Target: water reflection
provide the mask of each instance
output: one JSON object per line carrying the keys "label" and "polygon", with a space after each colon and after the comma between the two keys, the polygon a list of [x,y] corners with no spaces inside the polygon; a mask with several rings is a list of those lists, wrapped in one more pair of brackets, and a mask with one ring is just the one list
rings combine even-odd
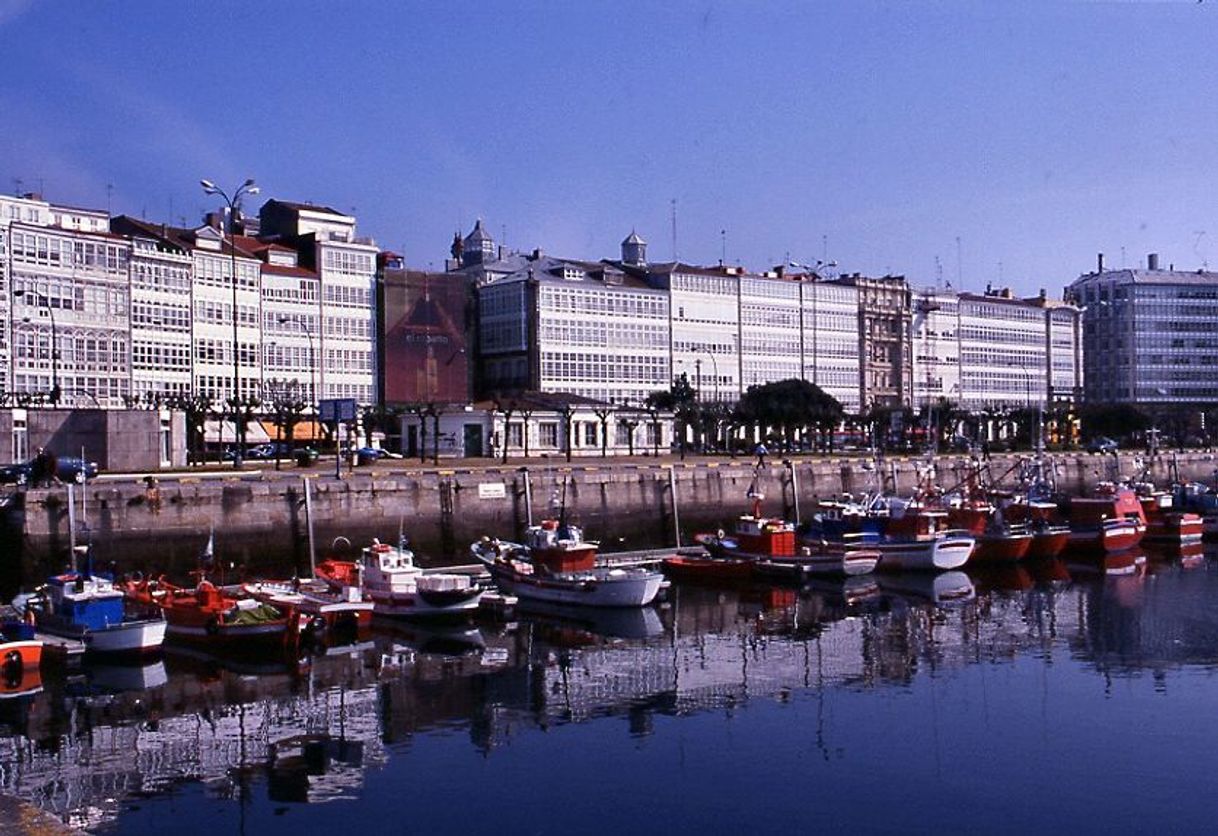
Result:
{"label": "water reflection", "polygon": [[671,732],[661,721],[734,710],[755,700],[787,702],[803,694],[844,698],[895,686],[905,689],[969,665],[1070,659],[1105,681],[1192,666],[1210,670],[1218,660],[1218,581],[1213,564],[1194,554],[1149,559],[1139,554],[1095,562],[1030,564],[996,571],[865,577],[789,589],[757,586],[731,590],[677,586],[663,607],[635,612],[592,613],[564,608],[523,611],[507,623],[435,628],[380,624],[371,636],[282,659],[230,659],[180,651],[145,666],[90,666],[68,675],[53,673],[0,701],[0,791],[37,806],[72,826],[95,830],[119,825],[170,798],[183,805],[183,788],[199,788],[194,805],[338,805],[362,798],[370,774],[384,770],[426,768],[415,748],[438,734],[446,747],[471,747],[491,758],[514,740],[543,730],[610,717],[622,718],[624,733],[640,740]]}

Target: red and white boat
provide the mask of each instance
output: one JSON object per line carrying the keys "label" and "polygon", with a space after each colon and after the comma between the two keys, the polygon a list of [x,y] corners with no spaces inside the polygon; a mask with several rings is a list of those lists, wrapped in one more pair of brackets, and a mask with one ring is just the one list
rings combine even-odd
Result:
{"label": "red and white boat", "polygon": [[474,584],[470,575],[446,572],[428,572],[416,565],[413,552],[403,542],[397,547],[375,541],[370,546],[363,548],[359,562],[331,559],[323,561],[315,570],[318,577],[337,589],[357,587],[361,590],[363,601],[371,603],[373,614],[380,616],[411,618],[460,618],[469,616],[478,608],[484,589]]}
{"label": "red and white boat", "polygon": [[875,570],[881,553],[859,533],[845,533],[839,538],[826,538],[814,526],[802,533],[797,533],[795,525],[779,518],[764,517],[761,513],[762,494],[751,490],[749,495],[753,502],[752,513],[737,518],[735,530],[730,536],[722,532],[696,535],[695,539],[715,558],[743,560],[755,562],[755,572],[769,577],[797,581],[813,576],[845,577],[866,574]]}
{"label": "red and white boat", "polygon": [[880,552],[879,568],[884,571],[917,570],[949,570],[961,568],[970,558],[976,543],[974,536],[966,531],[949,527],[947,511],[904,505],[897,501],[889,504],[889,516],[885,519],[882,539],[868,545]]}
{"label": "red and white boat", "polygon": [[1139,545],[1146,531],[1146,518],[1140,501],[1132,489],[1109,482],[1102,482],[1097,486],[1095,496],[1070,498],[1067,508],[1071,530],[1069,544],[1071,551],[1097,554],[1113,554],[1131,549]]}
{"label": "red and white boat", "polygon": [[1201,543],[1205,533],[1205,524],[1201,515],[1175,509],[1173,495],[1165,491],[1155,489],[1151,483],[1142,482],[1133,486],[1142,507],[1146,521],[1146,531],[1142,541],[1145,545],[1176,549]]}
{"label": "red and white boat", "polygon": [[219,649],[242,649],[288,640],[290,621],[288,612],[275,606],[246,597],[238,597],[221,589],[204,578],[194,587],[180,587],[160,579],[128,580],[119,587],[136,603],[159,607],[164,614],[167,638],[207,645]]}

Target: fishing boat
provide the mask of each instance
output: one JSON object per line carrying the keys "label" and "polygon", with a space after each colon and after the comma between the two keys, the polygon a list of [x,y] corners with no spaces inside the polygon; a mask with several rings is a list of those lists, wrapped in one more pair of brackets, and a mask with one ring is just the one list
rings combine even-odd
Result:
{"label": "fishing boat", "polygon": [[750,580],[754,573],[755,561],[743,558],[726,556],[717,556],[704,551],[696,554],[680,552],[661,561],[661,567],[665,575],[677,581],[715,585],[744,583]]}
{"label": "fishing boat", "polygon": [[663,574],[648,567],[598,565],[596,543],[584,540],[580,527],[558,520],[551,520],[527,527],[523,543],[512,543],[484,537],[471,545],[471,554],[488,569],[496,583],[503,591],[524,600],[597,607],[636,607],[648,605],[656,598],[663,582]]}
{"label": "fishing boat", "polygon": [[[155,654],[160,651],[165,637],[167,624],[159,608],[141,605],[126,598],[122,589],[115,586],[112,578],[92,571],[89,546],[78,546],[74,552],[71,571],[51,577],[25,601],[26,611],[41,632],[82,642],[87,653],[134,656]],[[78,554],[86,558],[86,570],[80,571],[76,567]]]}
{"label": "fishing boat", "polygon": [[1152,483],[1142,481],[1134,484],[1133,488],[1141,504],[1146,521],[1146,529],[1142,542],[1147,545],[1161,548],[1176,549],[1201,543],[1204,535],[1204,521],[1201,515],[1176,507],[1174,494],[1156,489]]}
{"label": "fishing boat", "polygon": [[241,591],[247,596],[279,608],[307,615],[330,631],[348,630],[358,632],[371,626],[374,603],[364,599],[361,589],[356,585],[334,587],[326,581],[316,577],[311,579],[277,580],[263,580],[241,584]]}
{"label": "fishing boat", "polygon": [[881,555],[863,534],[836,530],[831,536],[824,528],[814,524],[797,530],[797,526],[780,518],[766,517],[761,514],[761,505],[764,495],[751,488],[747,495],[752,501],[752,511],[737,518],[734,531],[729,535],[722,531],[697,535],[695,539],[712,557],[754,562],[754,572],[764,576],[801,583],[810,576],[844,577],[865,574],[874,571]]}
{"label": "fishing boat", "polygon": [[1100,482],[1093,496],[1071,498],[1066,506],[1071,530],[1069,545],[1071,551],[1098,554],[1113,554],[1134,548],[1141,542],[1146,530],[1146,519],[1141,503],[1132,489],[1109,482]]}
{"label": "fishing boat", "polygon": [[202,644],[218,649],[247,649],[255,645],[284,640],[289,636],[289,614],[279,608],[247,597],[237,597],[203,578],[193,587],[180,587],[161,578],[149,579],[137,577],[119,585],[123,592],[138,604],[160,608],[165,618],[167,638]]}
{"label": "fishing boat", "polygon": [[460,618],[470,616],[478,607],[484,590],[475,584],[469,575],[444,572],[427,572],[416,564],[414,552],[408,548],[405,538],[400,538],[398,547],[374,540],[372,544],[364,548],[358,561],[327,559],[318,564],[315,575],[335,590],[357,588],[362,592],[363,600],[372,604],[372,613],[378,616],[410,618]]}
{"label": "fishing boat", "polygon": [[975,538],[966,531],[950,527],[946,510],[922,506],[914,501],[879,497],[870,503],[870,519],[880,525],[879,532],[881,536],[867,545],[881,553],[877,569],[885,571],[922,570],[938,571],[958,569],[968,561],[975,547]]}
{"label": "fishing boat", "polygon": [[39,673],[43,652],[43,642],[36,639],[34,627],[22,619],[14,608],[7,605],[0,609],[0,695],[7,694],[30,693],[42,687]]}

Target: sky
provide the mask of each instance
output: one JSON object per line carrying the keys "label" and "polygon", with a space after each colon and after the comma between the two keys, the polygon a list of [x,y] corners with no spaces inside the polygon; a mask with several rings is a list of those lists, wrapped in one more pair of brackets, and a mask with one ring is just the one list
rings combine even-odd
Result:
{"label": "sky", "polygon": [[357,216],[361,233],[404,255],[411,267],[442,267],[455,230],[466,234],[477,217],[511,248],[589,259],[619,256],[621,239],[634,229],[649,242],[649,260],[740,264],[755,271],[788,261],[832,260],[845,272],[906,274],[917,286],[943,282],[977,292],[987,284],[1056,295],[1104,252],[1107,267],[1138,266],[1151,251],[1181,270],[1218,261],[1218,2],[708,2],[227,2],[68,2],[0,0],[0,190],[40,190],[48,200],[189,225],[216,205],[197,186],[201,177],[230,188],[253,176],[266,197],[322,203]]}

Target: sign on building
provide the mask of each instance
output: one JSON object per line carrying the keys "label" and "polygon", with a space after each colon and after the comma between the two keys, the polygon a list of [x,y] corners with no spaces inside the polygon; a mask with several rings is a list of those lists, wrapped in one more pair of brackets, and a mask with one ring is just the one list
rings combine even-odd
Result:
{"label": "sign on building", "polygon": [[342,399],[322,399],[319,404],[319,418],[324,423],[347,423],[355,421],[357,412],[357,403],[355,399],[346,398]]}

